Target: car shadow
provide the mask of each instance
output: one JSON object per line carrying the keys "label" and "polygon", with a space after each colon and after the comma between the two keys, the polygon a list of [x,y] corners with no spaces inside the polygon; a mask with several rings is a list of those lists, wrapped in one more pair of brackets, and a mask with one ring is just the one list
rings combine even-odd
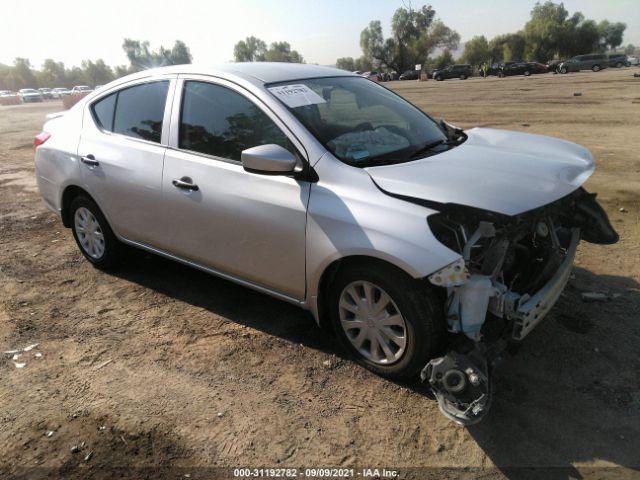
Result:
{"label": "car shadow", "polygon": [[[495,371],[495,393],[492,409],[481,423],[466,429],[499,471],[509,479],[543,478],[552,480],[584,478],[585,469],[575,469],[572,464],[602,461],[611,467],[624,466],[635,472],[640,470],[640,384],[638,348],[640,328],[636,320],[640,305],[640,285],[631,278],[597,275],[577,267],[573,279],[551,314],[523,343],[517,354],[505,360]],[[295,306],[167,259],[133,249],[127,249],[124,263],[111,274],[154,290],[169,297],[206,310],[234,322],[295,343],[344,358],[332,333],[317,327],[311,315]],[[622,295],[605,303],[586,303],[581,300],[580,292],[596,290]],[[419,394],[432,397],[427,388],[418,381],[398,383]],[[605,468],[596,464],[591,470],[605,474]],[[619,478],[614,469],[609,478]]]}

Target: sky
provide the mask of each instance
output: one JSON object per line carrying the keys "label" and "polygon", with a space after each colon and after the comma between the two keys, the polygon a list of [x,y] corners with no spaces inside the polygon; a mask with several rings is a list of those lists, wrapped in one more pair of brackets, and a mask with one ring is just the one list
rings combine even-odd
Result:
{"label": "sky", "polygon": [[[463,43],[476,35],[484,35],[489,39],[496,35],[520,30],[528,19],[536,0],[435,0],[424,2],[401,0],[182,0],[171,2],[156,0],[58,0],[54,2],[50,0],[2,0],[2,19],[0,23],[0,63],[12,64],[15,57],[27,57],[35,68],[39,68],[46,57],[64,62],[67,67],[81,64],[82,60],[103,58],[108,65],[123,65],[128,63],[121,46],[124,38],[148,40],[155,51],[161,45],[170,48],[177,38],[189,45],[195,63],[210,65],[233,61],[233,44],[246,37],[253,35],[267,42],[286,41],[303,56],[306,62],[332,66],[339,57],[360,56],[359,35],[371,20],[381,20],[385,37],[390,35],[390,19],[397,8],[410,4],[415,8],[430,3],[444,23],[457,31]],[[640,0],[564,0],[565,6],[570,13],[581,11],[588,19],[622,21],[627,24],[623,45],[631,44],[640,45]]]}

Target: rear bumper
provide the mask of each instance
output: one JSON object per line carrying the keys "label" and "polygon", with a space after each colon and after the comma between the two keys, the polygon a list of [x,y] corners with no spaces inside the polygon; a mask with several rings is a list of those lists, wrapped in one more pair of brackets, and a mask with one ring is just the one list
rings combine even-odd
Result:
{"label": "rear bumper", "polygon": [[580,238],[580,230],[575,227],[572,231],[571,241],[566,256],[558,270],[545,286],[529,298],[519,297],[518,305],[513,314],[514,327],[513,334],[513,338],[517,340],[521,340],[533,330],[545,317],[549,311],[557,301],[565,287],[570,277],[577,248]]}

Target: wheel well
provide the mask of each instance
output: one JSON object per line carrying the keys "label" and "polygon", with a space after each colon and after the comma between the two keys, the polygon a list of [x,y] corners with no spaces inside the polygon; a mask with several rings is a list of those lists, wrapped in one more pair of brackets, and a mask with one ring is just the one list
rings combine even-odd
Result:
{"label": "wheel well", "polygon": [[355,266],[359,266],[366,265],[372,267],[379,266],[390,267],[410,276],[406,271],[391,263],[374,257],[355,255],[354,256],[344,257],[333,261],[323,272],[319,283],[317,300],[318,316],[320,326],[324,329],[330,330],[331,324],[329,317],[328,304],[328,298],[331,284],[337,275],[341,270]]}
{"label": "wheel well", "polygon": [[63,193],[62,197],[61,208],[61,212],[62,222],[65,227],[70,228],[72,224],[69,209],[73,200],[77,197],[81,195],[86,196],[93,200],[91,196],[83,189],[74,185],[66,187]]}

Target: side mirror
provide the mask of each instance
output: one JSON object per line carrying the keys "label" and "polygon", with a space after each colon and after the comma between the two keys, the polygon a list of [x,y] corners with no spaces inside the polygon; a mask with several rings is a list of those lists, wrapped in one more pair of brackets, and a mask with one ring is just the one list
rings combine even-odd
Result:
{"label": "side mirror", "polygon": [[266,144],[250,148],[241,152],[241,161],[243,166],[246,171],[253,173],[271,175],[277,175],[294,173],[296,171],[297,159],[293,154],[281,146],[274,144]]}

